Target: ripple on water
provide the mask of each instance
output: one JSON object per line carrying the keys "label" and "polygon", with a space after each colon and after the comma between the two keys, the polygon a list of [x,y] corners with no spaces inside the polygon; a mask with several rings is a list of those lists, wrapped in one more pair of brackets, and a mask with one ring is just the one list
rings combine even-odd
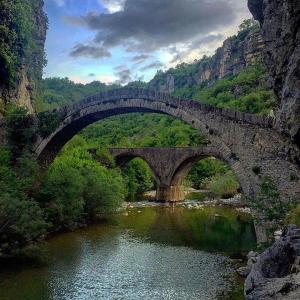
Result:
{"label": "ripple on water", "polygon": [[83,255],[80,262],[76,261],[72,272],[63,273],[61,268],[52,270],[50,280],[53,299],[69,300],[117,299],[216,299],[219,292],[229,289],[229,284],[224,281],[224,275],[230,273],[229,261],[226,257],[195,250],[184,247],[165,246],[150,243],[133,238],[127,234],[120,234],[113,252],[108,253],[110,247],[98,248],[96,252],[93,245],[87,244],[84,252],[89,255]]}

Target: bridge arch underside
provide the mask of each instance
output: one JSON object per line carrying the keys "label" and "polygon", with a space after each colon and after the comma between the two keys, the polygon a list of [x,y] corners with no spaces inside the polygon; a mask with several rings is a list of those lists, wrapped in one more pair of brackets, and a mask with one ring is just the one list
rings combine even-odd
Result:
{"label": "bridge arch underside", "polygon": [[137,158],[142,160],[147,163],[147,164],[151,170],[152,174],[153,177],[156,183],[156,185],[159,185],[160,181],[160,178],[158,172],[155,167],[151,160],[149,162],[143,155],[125,154],[121,154],[114,157],[116,165],[121,169],[124,169],[132,160],[137,159]]}
{"label": "bridge arch underside", "polygon": [[[136,96],[132,97],[113,94],[107,98],[92,97],[72,106],[56,110],[63,114],[64,118],[59,127],[53,134],[46,138],[39,138],[34,147],[34,151],[41,164],[46,167],[51,163],[64,145],[75,135],[88,125],[108,117],[129,113],[157,113],[170,115],[187,123],[202,133],[207,139],[212,151],[212,156],[222,160],[230,166],[238,179],[244,194],[251,197],[259,190],[259,177],[251,171],[254,166],[259,165],[263,173],[271,176],[282,191],[284,197],[292,193],[298,196],[300,192],[296,182],[288,180],[289,174],[284,175],[286,179],[282,177],[284,169],[289,169],[298,175],[300,171],[287,161],[276,156],[279,140],[272,129],[233,119],[225,116],[217,110],[202,108],[200,104],[193,101],[173,99],[167,96],[163,99],[155,96],[143,97]],[[266,144],[277,146],[275,147],[264,148]],[[181,172],[186,172],[187,165]],[[283,142],[279,147],[284,148]]]}

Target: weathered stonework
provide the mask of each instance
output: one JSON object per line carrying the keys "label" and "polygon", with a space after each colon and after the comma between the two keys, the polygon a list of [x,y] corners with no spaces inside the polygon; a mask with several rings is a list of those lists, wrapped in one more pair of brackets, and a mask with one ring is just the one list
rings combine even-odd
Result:
{"label": "weathered stonework", "polygon": [[[299,182],[300,174],[299,167],[294,160],[299,154],[287,138],[282,137],[277,131],[273,129],[274,122],[273,118],[238,112],[227,109],[222,109],[190,100],[183,100],[171,97],[170,95],[142,89],[130,89],[124,88],[88,97],[82,101],[73,105],[60,108],[54,111],[64,114],[64,119],[59,127],[52,135],[45,139],[39,138],[34,147],[37,158],[45,165],[50,164],[61,148],[76,134],[87,125],[110,116],[134,112],[164,113],[179,119],[189,124],[206,136],[208,143],[214,150],[215,156],[229,164],[237,176],[243,191],[247,196],[252,196],[258,191],[261,177],[268,176],[272,179],[278,188],[283,199],[300,199],[300,186]],[[261,172],[257,175],[253,170],[258,166]]]}

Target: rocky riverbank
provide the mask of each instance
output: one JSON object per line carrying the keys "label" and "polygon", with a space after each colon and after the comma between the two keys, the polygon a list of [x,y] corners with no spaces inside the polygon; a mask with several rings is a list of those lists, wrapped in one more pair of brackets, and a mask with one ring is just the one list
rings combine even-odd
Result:
{"label": "rocky riverbank", "polygon": [[[266,300],[270,299],[293,300],[300,300],[300,229],[293,225],[291,225],[285,228],[281,236],[272,246],[268,248],[261,254],[259,256],[253,252],[248,254],[248,263],[244,270],[245,273],[250,272],[246,279],[244,291],[246,300]],[[238,271],[242,272],[241,267]]]}
{"label": "rocky riverbank", "polygon": [[155,202],[154,199],[149,201],[148,200],[135,202],[124,202],[124,208],[128,208],[149,207],[164,206],[169,207],[178,206],[185,207],[189,209],[197,208],[200,209],[205,206],[214,205],[221,205],[233,207],[242,212],[251,214],[251,210],[246,206],[242,198],[242,194],[238,194],[233,197],[225,199],[220,198],[216,199],[209,199],[200,201],[198,200],[188,200],[177,202],[169,202],[167,203]]}

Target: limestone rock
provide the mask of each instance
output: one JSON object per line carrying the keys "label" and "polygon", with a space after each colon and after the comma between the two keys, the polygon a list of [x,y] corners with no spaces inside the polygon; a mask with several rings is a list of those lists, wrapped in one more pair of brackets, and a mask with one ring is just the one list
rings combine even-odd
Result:
{"label": "limestone rock", "polygon": [[194,85],[200,85],[204,83],[211,85],[218,80],[228,75],[233,75],[238,73],[246,67],[258,60],[262,60],[262,50],[264,46],[260,32],[251,31],[242,37],[232,37],[225,40],[222,47],[218,48],[212,57],[202,61],[198,64],[196,73],[185,76],[176,80],[176,76],[172,74],[171,70],[164,73],[164,83],[161,82],[161,78],[156,76],[150,81],[149,85],[150,89],[158,90],[162,92],[173,92],[177,88],[190,87]]}
{"label": "limestone rock", "polygon": [[289,299],[300,299],[300,279],[298,271],[300,248],[300,229],[293,225],[291,225],[284,230],[281,238],[273,244],[273,245],[260,255],[257,261],[253,266],[245,282],[245,296],[247,300],[255,300],[280,299],[284,300]]}
{"label": "limestone rock", "polygon": [[278,98],[278,103],[280,108],[277,123],[277,128],[287,134],[300,146],[300,77],[299,73],[300,67],[300,0],[248,0],[248,6],[254,17],[261,22],[262,29],[261,31],[265,46],[263,50],[264,54],[264,60],[270,72],[272,85]]}

